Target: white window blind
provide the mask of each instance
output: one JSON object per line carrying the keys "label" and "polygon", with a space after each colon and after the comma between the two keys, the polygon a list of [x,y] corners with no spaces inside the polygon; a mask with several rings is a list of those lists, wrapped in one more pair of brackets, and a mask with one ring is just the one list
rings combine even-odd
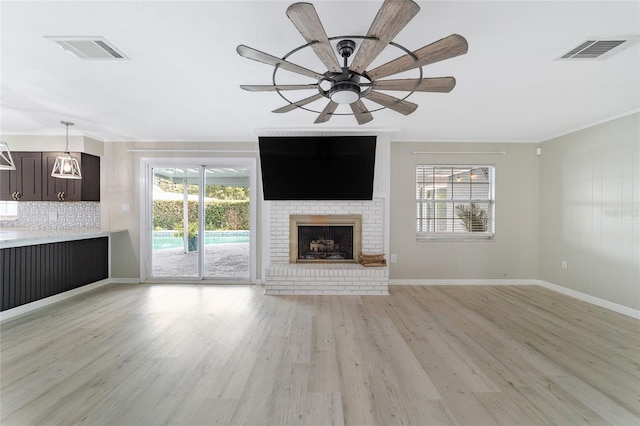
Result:
{"label": "white window blind", "polygon": [[494,212],[495,208],[494,191],[495,167],[486,165],[416,165],[416,231],[418,239],[435,239],[439,238],[472,239],[492,238],[494,231]]}
{"label": "white window blind", "polygon": [[14,221],[18,219],[18,201],[0,201],[0,220],[9,221]]}

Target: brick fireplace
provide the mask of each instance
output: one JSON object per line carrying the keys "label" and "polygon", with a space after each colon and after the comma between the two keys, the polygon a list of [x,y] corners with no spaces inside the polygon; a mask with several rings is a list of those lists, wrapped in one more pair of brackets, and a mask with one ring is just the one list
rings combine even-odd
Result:
{"label": "brick fireplace", "polygon": [[[271,201],[269,212],[270,241],[269,246],[269,264],[265,270],[265,294],[338,294],[383,295],[388,294],[388,267],[367,268],[358,263],[360,254],[384,253],[384,198],[375,198],[367,201]],[[291,231],[294,223],[324,225],[328,222],[332,222],[331,226],[340,226],[357,218],[360,237],[355,231],[353,238],[358,240],[360,247],[354,249],[353,259],[323,259],[319,262],[298,261],[298,237]],[[316,249],[332,250],[331,244],[337,245],[336,239],[343,241],[346,237],[317,237]],[[327,257],[339,257],[334,254]]]}

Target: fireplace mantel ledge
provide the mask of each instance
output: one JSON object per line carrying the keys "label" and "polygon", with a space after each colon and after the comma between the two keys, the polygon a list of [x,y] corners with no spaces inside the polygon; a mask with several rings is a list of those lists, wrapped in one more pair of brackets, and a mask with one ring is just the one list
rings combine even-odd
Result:
{"label": "fireplace mantel ledge", "polygon": [[333,263],[329,262],[325,263],[308,263],[303,262],[299,263],[292,263],[272,264],[267,267],[267,270],[340,270],[363,271],[388,271],[388,266],[374,267],[366,267],[358,263]]}

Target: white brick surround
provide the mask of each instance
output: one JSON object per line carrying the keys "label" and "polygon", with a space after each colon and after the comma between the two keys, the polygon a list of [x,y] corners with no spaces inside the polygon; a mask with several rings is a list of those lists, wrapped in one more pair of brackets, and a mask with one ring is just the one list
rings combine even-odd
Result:
{"label": "white brick surround", "polygon": [[366,268],[357,264],[289,264],[289,215],[347,215],[356,214],[362,216],[362,250],[364,254],[384,253],[384,215],[385,207],[383,198],[375,198],[370,201],[272,201],[270,209],[269,231],[270,241],[270,263],[265,272],[265,294],[388,294],[388,267]]}

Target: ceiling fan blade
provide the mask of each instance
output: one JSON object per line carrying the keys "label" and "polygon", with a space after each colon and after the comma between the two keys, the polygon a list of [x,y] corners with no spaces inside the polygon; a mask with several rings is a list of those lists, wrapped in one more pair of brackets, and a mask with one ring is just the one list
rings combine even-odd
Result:
{"label": "ceiling fan blade", "polygon": [[330,100],[329,102],[314,122],[314,124],[317,124],[327,122],[332,116],[338,105],[338,104]]}
{"label": "ceiling fan blade", "polygon": [[372,91],[367,95],[366,99],[370,100],[381,105],[400,113],[404,115],[408,115],[415,111],[418,106],[417,104],[378,92]]}
{"label": "ceiling fan blade", "polygon": [[317,94],[285,106],[272,111],[272,112],[277,113],[282,113],[289,112],[299,107],[310,103],[314,101],[324,97],[319,92]]}
{"label": "ceiling fan blade", "polygon": [[365,124],[373,119],[373,117],[364,104],[361,100],[359,100],[350,104],[352,110],[359,125]]}
{"label": "ceiling fan blade", "polygon": [[285,91],[292,90],[302,90],[317,89],[317,84],[310,84],[306,85],[241,85],[240,87],[245,90],[254,92],[271,91],[281,90]]}
{"label": "ceiling fan blade", "polygon": [[377,80],[372,83],[374,89],[380,90],[403,91],[430,92],[439,92],[448,93],[455,87],[456,81],[454,77],[441,77],[437,78],[409,79],[381,80]]}
{"label": "ceiling fan blade", "polygon": [[458,34],[454,34],[412,52],[419,60],[415,60],[409,53],[376,68],[368,72],[367,74],[371,80],[377,80],[384,77],[440,61],[464,54],[468,51],[468,45],[466,39]]}
{"label": "ceiling fan blade", "polygon": [[376,37],[378,40],[370,39],[364,39],[353,60],[350,69],[358,73],[363,73],[366,68],[407,24],[418,12],[420,8],[416,3],[410,0],[385,0],[377,14],[366,36]]}
{"label": "ceiling fan blade", "polygon": [[336,73],[342,72],[342,68],[330,43],[324,28],[313,5],[309,3],[294,3],[288,7],[286,14],[307,42],[312,43],[311,47],[329,71]]}
{"label": "ceiling fan blade", "polygon": [[274,56],[260,51],[244,45],[239,45],[236,49],[237,53],[242,57],[282,68],[292,72],[304,75],[319,80],[325,77],[321,74],[316,72],[295,64]]}

